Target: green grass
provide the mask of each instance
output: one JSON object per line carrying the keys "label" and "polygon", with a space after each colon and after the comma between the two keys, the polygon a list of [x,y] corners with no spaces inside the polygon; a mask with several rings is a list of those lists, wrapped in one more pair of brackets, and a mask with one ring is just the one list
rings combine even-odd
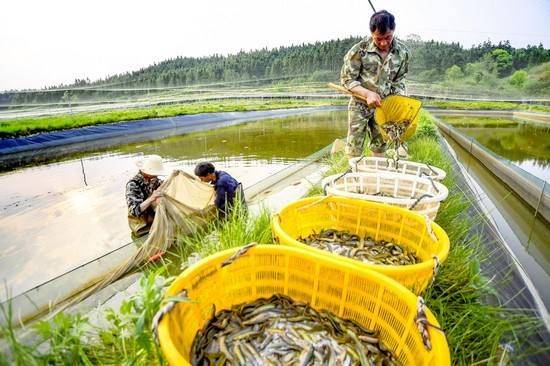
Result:
{"label": "green grass", "polygon": [[[468,199],[458,187],[455,174],[448,174],[443,184],[450,188],[449,196],[442,204],[436,221],[448,234],[451,244],[451,249],[448,259],[443,265],[432,287],[424,294],[428,307],[435,314],[446,333],[454,365],[468,365],[477,362],[484,364],[496,363],[500,343],[507,342],[513,344],[516,350],[525,348],[512,356],[517,360],[525,357],[534,352],[531,344],[526,344],[525,339],[543,325],[535,316],[534,312],[523,310],[512,310],[487,304],[483,301],[495,294],[492,285],[480,272],[480,263],[488,259],[488,254],[475,228],[477,223],[482,220],[481,214],[470,215],[468,210],[470,206]],[[449,160],[436,139],[427,137],[413,139],[409,145],[412,160],[421,161],[440,167],[448,172],[452,171]],[[432,119],[427,113],[423,113],[422,118],[428,122]],[[541,352],[549,347],[539,344]]]}
{"label": "green grass", "polygon": [[508,118],[480,117],[468,117],[448,116],[444,116],[443,119],[450,124],[456,127],[473,127],[477,126],[482,127],[505,127],[516,126],[519,122]]}
{"label": "green grass", "polygon": [[0,138],[21,136],[50,131],[68,129],[86,126],[124,121],[169,117],[180,115],[216,112],[248,111],[321,106],[328,105],[341,105],[345,101],[337,100],[271,99],[267,100],[257,99],[247,100],[224,100],[213,102],[200,102],[144,108],[126,109],[101,112],[66,114],[54,116],[31,118],[22,118],[0,121]]}
{"label": "green grass", "polygon": [[451,101],[429,100],[422,103],[424,107],[435,107],[445,109],[475,110],[522,110],[536,112],[550,113],[550,106],[542,105],[507,102],[487,101]]}

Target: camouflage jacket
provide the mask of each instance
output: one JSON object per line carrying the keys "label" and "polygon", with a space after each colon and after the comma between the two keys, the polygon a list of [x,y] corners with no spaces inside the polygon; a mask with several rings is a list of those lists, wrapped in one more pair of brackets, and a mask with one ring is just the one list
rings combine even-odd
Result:
{"label": "camouflage jacket", "polygon": [[[152,178],[151,180],[147,181],[140,172],[133,177],[126,185],[126,199],[128,207],[128,214],[137,217],[141,216],[142,212],[140,208],[140,204],[144,201],[161,185],[162,181],[157,178]],[[148,210],[152,208],[149,206]]]}
{"label": "camouflage jacket", "polygon": [[370,36],[353,46],[344,58],[344,62],[341,72],[341,84],[349,90],[355,86],[360,85],[369,90],[376,92],[383,98],[392,94],[405,94],[405,88],[404,79],[408,71],[409,65],[410,53],[405,45],[400,41],[395,38],[392,42],[391,48],[384,61]]}

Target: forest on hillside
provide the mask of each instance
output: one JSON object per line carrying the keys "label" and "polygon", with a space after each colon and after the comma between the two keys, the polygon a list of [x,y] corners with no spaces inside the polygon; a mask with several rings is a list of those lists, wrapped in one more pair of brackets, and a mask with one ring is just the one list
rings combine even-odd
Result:
{"label": "forest on hillside", "polygon": [[[38,91],[0,94],[0,103],[27,103],[50,100],[62,100],[65,91],[54,91],[59,89],[90,88],[135,88],[172,87],[219,82],[230,82],[246,80],[271,80],[299,78],[310,81],[337,81],[343,57],[352,45],[361,40],[358,36],[349,38],[246,52],[242,51],[238,53],[225,56],[215,54],[204,58],[178,57],[162,61],[135,71],[109,76],[99,80],[77,79],[73,84],[52,86]],[[408,80],[420,83],[443,83],[449,88],[461,86],[513,90],[529,95],[550,96],[550,49],[544,48],[542,44],[528,46],[524,48],[513,48],[507,40],[495,44],[490,41],[468,48],[454,42],[426,41],[415,35],[410,35],[404,40],[412,54]]]}

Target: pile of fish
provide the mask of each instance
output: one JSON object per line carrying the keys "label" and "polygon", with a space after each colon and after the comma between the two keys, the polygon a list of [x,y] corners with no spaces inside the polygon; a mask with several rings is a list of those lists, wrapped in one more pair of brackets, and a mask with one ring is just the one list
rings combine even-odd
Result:
{"label": "pile of fish", "polygon": [[400,122],[388,122],[382,125],[381,124],[382,129],[386,132],[390,141],[395,143],[402,142],[401,138],[407,129],[410,124],[411,120],[405,120]]}
{"label": "pile of fish", "polygon": [[268,299],[259,299],[253,302],[235,306],[230,310],[224,310],[213,316],[197,334],[194,340],[191,353],[191,364],[196,365],[377,365],[397,365],[396,359],[381,343],[377,333],[370,331],[353,321],[341,319],[326,311],[316,311],[305,303],[295,302],[285,295],[274,295]]}
{"label": "pile of fish", "polygon": [[314,233],[304,238],[300,237],[298,240],[312,247],[324,250],[329,252],[356,259],[369,264],[402,265],[409,265],[418,263],[420,261],[415,254],[394,243],[383,240],[377,241],[368,236],[362,238],[357,235],[348,232],[331,229],[324,229],[319,233]]}
{"label": "pile of fish", "polygon": [[388,137],[387,148],[385,152],[385,156],[388,160],[392,160],[396,165],[399,160],[399,155],[397,151],[403,144],[402,135],[404,134],[411,122],[410,120],[405,120],[401,122],[388,122],[380,126],[386,133]]}

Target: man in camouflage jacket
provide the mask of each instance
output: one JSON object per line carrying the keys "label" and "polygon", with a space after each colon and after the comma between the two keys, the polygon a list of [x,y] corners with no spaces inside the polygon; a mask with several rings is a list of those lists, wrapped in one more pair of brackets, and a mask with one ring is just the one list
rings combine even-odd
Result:
{"label": "man in camouflage jacket", "polygon": [[346,147],[346,154],[350,157],[362,156],[366,138],[369,147],[375,156],[381,156],[386,149],[386,145],[374,121],[374,108],[380,105],[381,100],[391,94],[405,94],[405,88],[404,79],[408,71],[410,54],[405,45],[400,41],[394,38],[395,22],[394,16],[385,10],[374,13],[371,18],[370,23],[371,36],[353,46],[344,58],[344,62],[341,72],[341,84],[349,90],[364,97],[368,100],[368,106],[351,97],[348,108],[348,131]]}

